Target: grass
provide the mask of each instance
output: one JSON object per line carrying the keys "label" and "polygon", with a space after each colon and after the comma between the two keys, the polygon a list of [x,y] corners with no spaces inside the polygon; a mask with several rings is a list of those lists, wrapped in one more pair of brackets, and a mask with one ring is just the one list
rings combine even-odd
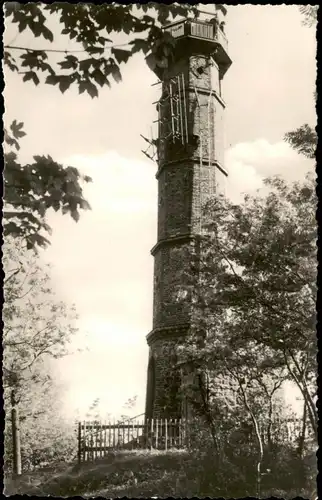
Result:
{"label": "grass", "polygon": [[[202,457],[184,450],[170,450],[166,451],[148,450],[124,450],[112,452],[104,458],[78,465],[74,464],[60,463],[52,467],[44,468],[21,476],[15,479],[5,478],[5,495],[24,494],[28,495],[43,496],[72,497],[70,496],[117,498],[126,497],[130,498],[209,497],[236,497],[253,496],[255,485],[254,481],[241,476],[238,466],[223,461],[221,469],[216,470],[211,456]],[[291,484],[280,487],[280,479],[278,475],[273,478],[262,479],[262,497],[267,498],[271,496],[289,498],[301,497],[313,499],[311,491],[315,488],[314,484],[302,487]],[[287,474],[295,475],[291,467]],[[315,468],[313,463],[313,477]]]}
{"label": "grass", "polygon": [[58,467],[42,469],[29,474],[25,474],[14,480],[6,479],[4,494],[9,495],[15,494],[64,496],[103,497],[148,497],[159,496],[161,492],[163,497],[173,496],[180,491],[180,480],[185,462],[189,459],[189,454],[182,450],[161,451],[153,450],[135,450],[114,452],[102,459],[78,465],[59,464]]}

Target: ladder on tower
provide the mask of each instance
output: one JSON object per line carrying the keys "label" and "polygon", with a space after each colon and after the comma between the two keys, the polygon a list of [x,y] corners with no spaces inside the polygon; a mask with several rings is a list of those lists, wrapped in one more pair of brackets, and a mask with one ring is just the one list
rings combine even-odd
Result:
{"label": "ladder on tower", "polygon": [[182,145],[187,144],[188,142],[188,129],[187,108],[185,82],[184,75],[182,74],[176,76],[165,82],[163,82],[163,96],[153,104],[157,104],[158,110],[158,119],[153,122],[159,124],[159,141],[166,141],[172,138],[172,142],[180,141]]}
{"label": "ladder on tower", "polygon": [[[214,193],[215,184],[214,183],[215,173],[214,168],[214,145],[215,123],[214,117],[215,109],[213,101],[213,93],[211,89],[207,101],[204,105],[200,101],[198,92],[196,87],[194,87],[194,92],[195,92],[198,115],[196,118],[196,122],[198,125],[197,135],[199,136],[199,182],[198,203],[200,207],[200,214],[198,222],[198,230],[199,234],[203,234],[203,211],[205,199],[203,199],[202,181],[203,179],[203,166],[208,164],[207,173],[208,173],[207,178],[210,196]],[[207,115],[203,117],[201,109],[207,107]],[[207,126],[203,128],[201,124],[205,122],[205,117],[206,119]]]}

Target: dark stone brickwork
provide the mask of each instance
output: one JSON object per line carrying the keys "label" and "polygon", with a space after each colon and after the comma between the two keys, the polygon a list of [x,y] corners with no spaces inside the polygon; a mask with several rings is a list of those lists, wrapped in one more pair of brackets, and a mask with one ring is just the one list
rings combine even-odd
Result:
{"label": "dark stone brickwork", "polygon": [[193,193],[192,189],[194,172],[193,165],[185,165],[178,163],[163,169],[158,180],[159,191],[158,220],[158,240],[183,234],[187,234],[190,230],[191,219],[192,215],[192,197]]}
{"label": "dark stone brickwork", "polygon": [[168,327],[173,325],[185,323],[189,321],[190,306],[188,298],[188,290],[185,286],[187,279],[184,273],[189,273],[190,261],[190,243],[173,245],[165,246],[159,250],[155,256],[154,283],[154,299],[153,322],[153,328]]}
{"label": "dark stone brickwork", "polygon": [[182,403],[180,396],[181,375],[179,371],[174,371],[173,366],[175,363],[175,349],[180,341],[180,337],[174,337],[170,338],[162,338],[155,341],[150,348],[150,359],[153,358],[153,362],[155,369],[154,374],[149,376],[154,376],[154,380],[148,380],[148,392],[150,384],[154,386],[154,395],[152,403],[149,409],[150,417],[157,418],[179,418],[182,414]]}
{"label": "dark stone brickwork", "polygon": [[[153,329],[147,338],[150,346],[146,413],[148,417],[179,417],[185,404],[180,399],[181,372],[172,370],[175,363],[175,346],[184,340],[184,334],[188,331],[191,310],[189,285],[186,276],[190,269],[191,246],[195,235],[200,234],[202,206],[209,196],[215,194],[217,187],[223,184],[220,178],[224,176],[216,164],[223,165],[224,146],[223,141],[223,117],[225,105],[221,97],[221,87],[220,72],[216,63],[206,55],[186,54],[171,67],[167,76],[172,78],[184,74],[189,144],[177,143],[171,139],[159,142],[158,199],[158,241],[153,253],[155,261],[154,268],[154,286]],[[159,129],[159,137],[163,137],[172,127],[165,123],[171,112],[170,101],[160,107],[160,117],[163,121]],[[162,95],[166,97],[169,87],[165,82],[162,86]]]}

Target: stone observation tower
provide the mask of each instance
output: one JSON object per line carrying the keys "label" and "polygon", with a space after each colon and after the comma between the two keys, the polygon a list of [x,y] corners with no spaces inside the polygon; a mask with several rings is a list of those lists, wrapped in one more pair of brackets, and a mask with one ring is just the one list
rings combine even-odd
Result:
{"label": "stone observation tower", "polygon": [[212,5],[213,12],[200,12],[199,17],[194,19],[182,19],[165,27],[176,40],[174,56],[169,57],[165,68],[154,69],[162,89],[160,99],[157,104],[158,114],[158,135],[157,144],[158,168],[156,176],[158,183],[158,231],[157,242],[151,251],[154,258],[154,286],[153,329],[147,336],[149,355],[146,409],[146,418],[178,418],[184,415],[184,405],[178,396],[183,376],[175,367],[174,346],[182,341],[189,330],[190,307],[189,296],[184,289],[184,274],[190,263],[190,245],[201,231],[201,208],[207,198],[222,189],[227,173],[224,168],[224,135],[223,118],[225,106],[222,94],[222,84],[224,76],[231,63],[228,53],[228,46],[224,31],[224,18],[227,10],[221,5]]}

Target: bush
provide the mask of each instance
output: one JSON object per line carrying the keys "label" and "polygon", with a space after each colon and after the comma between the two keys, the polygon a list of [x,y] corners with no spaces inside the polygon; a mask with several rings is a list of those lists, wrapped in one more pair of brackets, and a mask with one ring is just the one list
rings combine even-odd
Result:
{"label": "bush", "polygon": [[[189,437],[192,452],[189,459],[181,473],[182,478],[180,489],[176,492],[181,496],[187,496],[187,491],[193,491],[193,496],[206,497],[223,496],[234,497],[257,496],[257,479],[258,445],[255,435],[248,426],[239,422],[238,430],[227,420],[223,420],[215,426],[217,449],[209,427],[197,418],[191,427]],[[307,451],[304,457],[299,456],[294,445],[288,442],[282,442],[271,447],[264,446],[264,454],[261,466],[261,493],[266,496],[307,496],[314,487],[317,468],[315,454],[311,451]]]}
{"label": "bush", "polygon": [[[75,432],[75,427],[63,421],[50,421],[46,418],[37,418],[37,426],[29,419],[21,423],[20,428],[22,469],[23,473],[34,471],[36,469],[54,465],[61,462],[69,463],[77,457],[77,442]],[[5,469],[6,473],[12,473],[12,461],[13,457],[12,452],[11,427],[11,422],[7,420],[5,431]]]}

